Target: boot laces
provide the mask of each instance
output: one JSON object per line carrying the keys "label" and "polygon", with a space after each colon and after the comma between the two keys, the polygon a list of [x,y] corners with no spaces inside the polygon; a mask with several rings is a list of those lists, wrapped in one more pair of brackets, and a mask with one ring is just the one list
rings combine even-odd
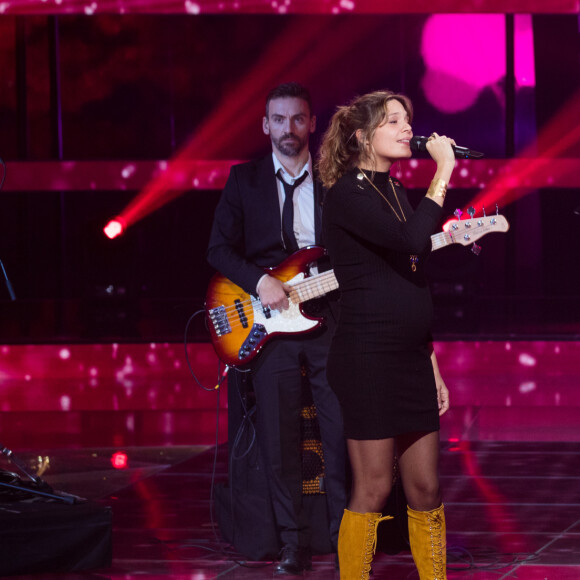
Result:
{"label": "boot laces", "polygon": [[362,574],[361,578],[365,579],[369,577],[373,557],[376,551],[378,526],[379,526],[380,522],[393,519],[393,516],[384,516],[374,519],[368,519],[368,527],[366,541],[366,549],[365,551],[362,569]]}
{"label": "boot laces", "polygon": [[443,580],[445,577],[445,568],[443,554],[442,518],[440,513],[433,514],[429,513],[427,517],[429,525],[431,541],[432,556],[434,580]]}

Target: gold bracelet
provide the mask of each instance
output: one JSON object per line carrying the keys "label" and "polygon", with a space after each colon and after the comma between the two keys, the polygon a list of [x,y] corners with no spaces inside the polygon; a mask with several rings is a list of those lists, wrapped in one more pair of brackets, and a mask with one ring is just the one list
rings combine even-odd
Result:
{"label": "gold bracelet", "polygon": [[445,198],[447,190],[447,183],[442,179],[433,179],[428,189],[426,196],[432,199],[439,197]]}

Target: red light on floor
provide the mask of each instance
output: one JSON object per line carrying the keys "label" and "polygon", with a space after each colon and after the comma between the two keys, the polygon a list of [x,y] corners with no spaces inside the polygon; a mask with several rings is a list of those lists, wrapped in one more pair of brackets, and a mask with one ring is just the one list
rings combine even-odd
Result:
{"label": "red light on floor", "polygon": [[103,230],[105,234],[109,239],[113,239],[123,233],[125,229],[125,221],[121,218],[117,217],[112,220],[107,224]]}
{"label": "red light on floor", "polygon": [[127,468],[128,464],[128,456],[123,452],[116,452],[112,455],[111,460],[112,466],[116,469],[123,469]]}

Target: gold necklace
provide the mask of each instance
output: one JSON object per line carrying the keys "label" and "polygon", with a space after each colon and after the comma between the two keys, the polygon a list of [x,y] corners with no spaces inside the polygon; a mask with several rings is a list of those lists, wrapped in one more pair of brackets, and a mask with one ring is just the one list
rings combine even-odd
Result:
{"label": "gold necklace", "polygon": [[[401,213],[402,218],[398,215],[393,206],[382,192],[378,189],[370,178],[359,167],[359,172],[357,176],[359,180],[364,178],[386,202],[400,223],[406,222],[406,218],[392,181],[391,177],[389,176],[388,180]],[[410,254],[409,258],[411,270],[414,272],[416,271],[416,265],[419,259],[417,254]]]}

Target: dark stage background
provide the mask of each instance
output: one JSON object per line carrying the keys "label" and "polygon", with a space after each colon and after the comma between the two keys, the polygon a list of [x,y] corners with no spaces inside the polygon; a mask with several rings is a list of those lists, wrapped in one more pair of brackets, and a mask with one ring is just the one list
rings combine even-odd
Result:
{"label": "dark stage background", "polygon": [[[526,14],[450,15],[437,23],[439,41],[422,45],[432,14],[198,14],[3,15],[0,19],[0,156],[6,163],[6,179],[0,197],[0,256],[18,299],[12,302],[5,286],[0,283],[0,343],[180,341],[189,317],[202,307],[211,271],[204,256],[213,213],[229,163],[268,152],[270,144],[261,131],[262,104],[267,90],[279,82],[295,79],[310,86],[318,119],[315,148],[336,106],[370,89],[388,88],[408,94],[415,104],[414,134],[446,133],[458,143],[486,153],[485,160],[464,162],[465,174],[448,198],[449,215],[490,188],[495,171],[521,154],[534,166],[554,167],[555,176],[519,175],[509,189],[487,200],[487,213],[498,211],[510,220],[510,232],[483,237],[479,256],[458,245],[433,254],[430,268],[437,314],[435,335],[438,340],[465,338],[577,338],[580,334],[580,216],[573,213],[580,205],[578,170],[558,180],[559,162],[578,163],[580,137],[574,136],[579,116],[576,94],[580,84],[578,18],[575,14]],[[99,174],[121,166],[129,175],[150,163],[170,159],[192,143],[186,158],[222,166],[219,180],[188,181],[170,201],[132,223],[123,236],[109,240],[102,228],[140,195],[148,179],[98,181]],[[409,180],[411,197],[418,200],[428,183],[421,177]],[[200,317],[192,324],[190,340],[209,339]],[[470,168],[477,169],[478,179],[469,179]],[[463,45],[471,33],[475,43]],[[564,121],[556,119],[565,106]]]}

